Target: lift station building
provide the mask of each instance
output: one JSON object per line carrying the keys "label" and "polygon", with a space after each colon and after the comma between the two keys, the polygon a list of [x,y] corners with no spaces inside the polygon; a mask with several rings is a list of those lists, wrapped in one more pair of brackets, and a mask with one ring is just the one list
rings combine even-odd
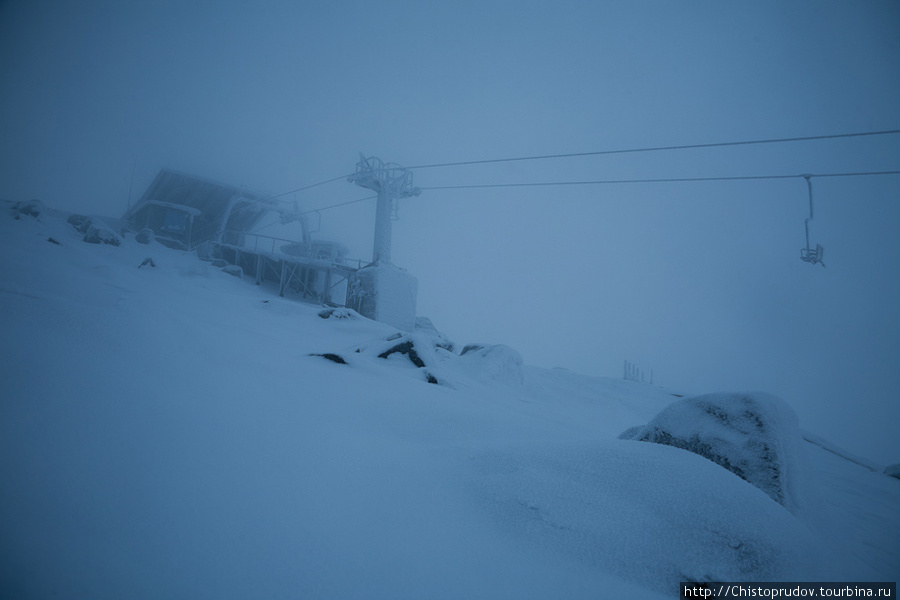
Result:
{"label": "lift station building", "polygon": [[[306,217],[293,206],[256,191],[220,183],[168,169],[162,169],[139,200],[124,216],[126,227],[135,232],[150,230],[157,241],[171,248],[196,252],[199,258],[239,267],[242,277],[254,280],[256,284],[274,288],[279,295],[315,303],[352,308],[364,316],[390,324],[404,330],[412,330],[415,320],[416,288],[415,277],[389,263],[378,264],[348,259],[345,246],[337,242],[312,239]],[[276,224],[277,235],[267,235]]]}

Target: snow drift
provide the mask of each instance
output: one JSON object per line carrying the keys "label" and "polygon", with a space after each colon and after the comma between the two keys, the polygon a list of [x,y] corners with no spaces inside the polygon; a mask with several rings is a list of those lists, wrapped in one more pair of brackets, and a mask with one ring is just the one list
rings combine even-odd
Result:
{"label": "snow drift", "polygon": [[671,594],[671,581],[800,581],[828,579],[841,564],[831,548],[823,547],[815,535],[792,515],[755,488],[701,457],[661,445],[609,441],[579,448],[556,445],[518,448],[481,457],[477,463],[481,475],[473,482],[495,526],[528,542],[544,544],[574,559]]}

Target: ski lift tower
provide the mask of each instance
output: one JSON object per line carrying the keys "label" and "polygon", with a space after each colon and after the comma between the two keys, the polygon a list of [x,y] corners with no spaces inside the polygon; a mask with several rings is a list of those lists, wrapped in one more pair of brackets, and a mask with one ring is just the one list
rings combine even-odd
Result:
{"label": "ski lift tower", "polygon": [[356,172],[348,177],[348,181],[377,192],[377,198],[373,260],[374,264],[391,263],[391,253],[392,221],[397,219],[398,199],[420,195],[420,189],[412,186],[412,173],[394,163],[384,163],[377,157],[366,157],[360,153],[360,160],[356,166]]}
{"label": "ski lift tower", "polygon": [[396,220],[398,199],[420,195],[420,189],[412,186],[412,173],[396,164],[383,162],[377,157],[366,157],[360,153],[360,159],[356,166],[356,172],[348,177],[348,181],[377,192],[377,200],[372,264],[358,271],[352,282],[347,305],[366,317],[386,323],[405,331],[412,331],[415,326],[417,295],[417,281],[414,276],[392,264],[391,255],[392,220]]}

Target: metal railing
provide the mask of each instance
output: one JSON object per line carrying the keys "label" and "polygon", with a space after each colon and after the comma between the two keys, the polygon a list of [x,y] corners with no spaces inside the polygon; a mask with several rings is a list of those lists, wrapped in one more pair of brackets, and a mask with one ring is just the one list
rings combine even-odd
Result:
{"label": "metal railing", "polygon": [[259,234],[227,230],[222,233],[220,243],[244,251],[276,257],[327,261],[344,267],[359,269],[366,264],[360,259],[349,259],[338,255],[333,248],[329,248],[295,240]]}

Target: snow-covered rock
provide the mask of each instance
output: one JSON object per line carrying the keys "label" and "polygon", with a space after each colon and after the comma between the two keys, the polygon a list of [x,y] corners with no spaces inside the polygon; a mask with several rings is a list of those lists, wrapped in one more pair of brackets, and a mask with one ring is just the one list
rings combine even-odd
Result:
{"label": "snow-covered rock", "polygon": [[106,244],[114,246],[119,246],[122,242],[122,237],[99,219],[92,219],[83,239],[84,242],[95,244]]}
{"label": "snow-covered rock", "polygon": [[116,246],[120,246],[124,239],[111,227],[102,219],[79,214],[70,214],[67,219],[67,223],[72,226],[75,230],[83,235],[83,241],[88,243],[97,244],[106,244]]}
{"label": "snow-covered rock", "polygon": [[619,438],[656,443],[684,449],[709,459],[754,485],[792,511],[797,507],[796,487],[792,480],[798,467],[801,436],[796,415],[784,401],[773,395],[761,393],[714,393],[677,401],[662,411],[645,426],[632,428],[621,434]]}
{"label": "snow-covered rock", "polygon": [[222,269],[223,272],[238,278],[243,278],[243,270],[240,266],[234,265],[225,265]]}
{"label": "snow-covered rock", "polygon": [[351,309],[343,307],[327,307],[317,313],[319,317],[324,319],[347,320],[358,320],[364,318],[358,313]]}
{"label": "snow-covered rock", "polygon": [[463,349],[460,355],[460,362],[467,373],[474,378],[489,381],[519,385],[523,383],[523,358],[519,352],[508,346],[500,344],[468,344]]}
{"label": "snow-covered rock", "polygon": [[91,224],[91,218],[85,215],[75,213],[70,215],[67,219],[67,222],[77,231],[82,234],[86,233]]}
{"label": "snow-covered rock", "polygon": [[[416,376],[430,383],[444,384],[452,387],[478,385],[523,385],[524,380],[522,356],[516,350],[504,345],[471,344],[465,347],[461,355],[453,353],[451,343],[449,348],[445,337],[429,331],[418,331],[414,333],[397,333],[355,346],[343,352],[330,354],[340,357],[351,365],[363,360],[383,367],[385,360],[396,366],[413,367],[422,371]],[[315,356],[325,356],[321,352]]]}
{"label": "snow-covered rock", "polygon": [[149,244],[153,242],[155,238],[153,230],[148,228],[145,228],[135,235],[135,241],[142,244]]}
{"label": "snow-covered rock", "polygon": [[11,212],[15,219],[19,219],[23,215],[38,218],[44,209],[43,205],[38,199],[32,199],[34,200],[18,202],[13,205]]}
{"label": "snow-covered rock", "polygon": [[452,353],[438,345],[432,337],[426,334],[405,334],[397,333],[385,339],[364,344],[355,348],[354,352],[387,360],[395,355],[401,355],[405,357],[415,366],[419,368],[433,366],[449,357],[453,357]]}
{"label": "snow-covered rock", "polygon": [[435,345],[450,351],[454,351],[454,346],[453,342],[437,329],[429,318],[421,316],[417,316],[415,320],[415,326],[414,330],[416,333],[425,334],[432,337],[435,341]]}
{"label": "snow-covered rock", "polygon": [[[399,368],[403,370],[413,369],[414,378],[434,384],[441,384],[456,388],[459,373],[458,364],[460,358],[442,344],[442,338],[426,332],[407,333],[397,332],[385,337],[354,346],[342,352],[314,353],[310,355],[322,357],[341,364],[359,365],[366,364],[382,368],[386,366]],[[349,310],[337,308],[318,312],[319,316],[331,320],[336,312]],[[362,318],[353,311],[349,311],[352,320],[358,320]]]}

